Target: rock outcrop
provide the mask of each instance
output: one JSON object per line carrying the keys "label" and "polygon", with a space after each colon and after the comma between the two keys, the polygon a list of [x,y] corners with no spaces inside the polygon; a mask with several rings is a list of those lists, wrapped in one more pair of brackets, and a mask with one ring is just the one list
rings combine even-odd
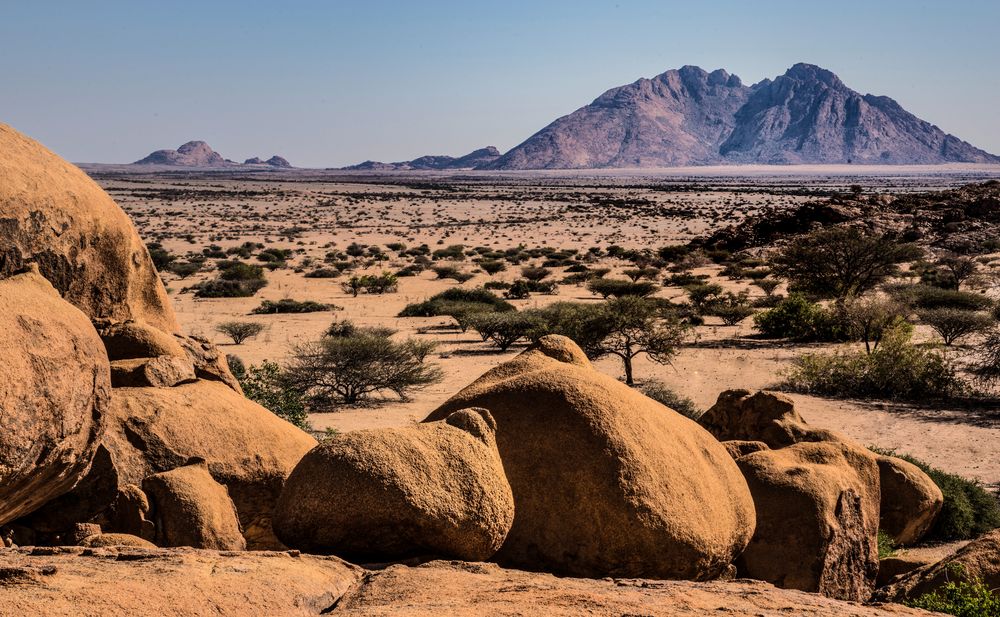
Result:
{"label": "rock outcrop", "polygon": [[746,478],[755,504],[757,524],[753,538],[737,562],[738,575],[769,582],[779,587],[814,592],[843,600],[864,601],[871,596],[878,571],[877,538],[880,497],[878,467],[874,458],[862,449],[840,442],[803,442],[775,450],[762,450],[740,457],[736,461]]}
{"label": "rock outcrop", "polygon": [[278,547],[271,530],[271,515],[285,480],[296,464],[316,443],[315,439],[257,404],[246,399],[222,383],[199,380],[169,388],[118,388],[114,390],[105,443],[115,462],[116,486],[140,485],[147,476],[182,466],[192,457],[204,458],[210,474],[217,482],[226,486],[235,504],[246,539],[251,547]]}
{"label": "rock outcrop", "polygon": [[289,476],[275,511],[274,528],[280,540],[290,547],[314,553],[330,553],[362,563],[394,561],[424,555],[479,561],[491,558],[506,537],[514,515],[514,502],[496,447],[495,424],[488,411],[467,409],[451,414],[445,421],[422,424],[414,427],[355,431],[329,438],[307,454]]}
{"label": "rock outcrop", "polygon": [[6,125],[0,125],[0,278],[5,278],[31,264],[37,264],[41,273],[63,297],[93,319],[106,318],[118,321],[134,319],[169,333],[179,330],[173,310],[147,250],[128,217],[103,190],[80,170]]}
{"label": "rock outcrop", "polygon": [[149,497],[157,544],[166,547],[186,546],[196,548],[239,551],[246,549],[246,542],[241,532],[236,511],[227,489],[213,479],[203,459],[197,459],[184,466],[146,477],[142,483],[143,490]]}
{"label": "rock outcrop", "polygon": [[943,495],[932,479],[915,466],[897,457],[877,455],[851,439],[835,432],[810,426],[795,409],[793,400],[784,394],[765,391],[730,390],[720,394],[716,403],[699,418],[699,423],[726,444],[735,459],[761,448],[757,443],[776,449],[799,443],[816,442],[842,443],[850,445],[861,454],[876,461],[879,468],[881,501],[880,512],[880,528],[887,532],[900,546],[918,542],[931,528],[943,504]]}
{"label": "rock outcrop", "polygon": [[4,568],[0,586],[4,600],[0,614],[78,617],[85,606],[87,614],[138,617],[161,617],[165,615],[202,615],[209,606],[214,616],[233,617],[260,615],[279,617],[321,614],[374,617],[427,617],[445,615],[472,617],[481,615],[575,617],[583,611],[597,615],[650,615],[676,617],[708,617],[722,614],[744,617],[791,615],[810,617],[847,617],[932,616],[926,612],[891,604],[866,606],[834,600],[819,595],[778,589],[759,581],[708,582],[574,579],[501,568],[492,564],[435,561],[415,568],[398,565],[379,571],[365,571],[333,557],[324,558],[293,553],[227,552],[187,549],[149,549],[120,547],[96,549],[70,548],[45,552],[0,548]]}
{"label": "rock outcrop", "polygon": [[949,581],[981,581],[987,588],[995,590],[1000,587],[1000,530],[994,530],[969,543],[951,555],[936,563],[916,569],[894,580],[885,588],[879,591],[878,596],[889,601],[901,601],[915,598],[925,593],[934,592]]}
{"label": "rock outcrop", "polygon": [[86,315],[62,299],[50,283],[35,270],[0,281],[0,385],[0,524],[5,524],[68,492],[85,473],[95,454],[110,402],[109,364],[101,341]]}
{"label": "rock outcrop", "polygon": [[563,361],[584,356],[570,340],[556,337],[489,371],[429,415],[425,422],[442,420],[461,408],[480,407],[489,410],[497,421],[497,446],[514,495],[515,513],[513,526],[496,558],[499,563],[572,575],[702,579],[718,577],[742,551],[754,530],[753,504],[742,475],[722,445],[696,424],[613,379],[579,363]]}
{"label": "rock outcrop", "polygon": [[135,165],[159,165],[193,167],[219,167],[224,166],[228,163],[221,155],[216,152],[204,141],[190,141],[183,144],[175,150],[165,149],[155,151],[142,159],[134,162]]}

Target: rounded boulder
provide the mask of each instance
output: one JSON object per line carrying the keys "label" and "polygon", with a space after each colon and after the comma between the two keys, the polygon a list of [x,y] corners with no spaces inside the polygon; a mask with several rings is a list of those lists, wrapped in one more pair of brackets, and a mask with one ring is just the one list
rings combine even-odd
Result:
{"label": "rounded boulder", "polygon": [[724,572],[748,543],[755,527],[753,502],[745,480],[724,446],[696,423],[584,364],[579,348],[567,338],[557,337],[492,369],[431,413],[425,421],[438,421],[465,407],[488,408],[498,424],[497,445],[515,500],[514,524],[495,560],[505,565],[577,576],[712,579]]}
{"label": "rounded boulder", "polygon": [[95,453],[110,399],[110,367],[100,339],[86,315],[62,299],[52,285],[35,270],[0,280],[0,350],[5,351],[0,370],[0,525],[32,512],[51,500],[69,491],[85,472]]}
{"label": "rounded boulder", "polygon": [[6,125],[0,124],[0,279],[34,263],[64,298],[92,319],[108,318],[117,321],[135,319],[166,332],[176,332],[179,328],[175,315],[148,251],[125,212],[85,173],[39,144]]}
{"label": "rounded boulder", "polygon": [[497,551],[506,536],[514,516],[513,498],[496,447],[494,421],[487,411],[467,409],[449,415],[445,421],[421,424],[413,427],[354,431],[327,439],[307,454],[291,473],[278,502],[273,526],[277,536],[288,546],[310,552],[330,553],[359,562],[381,562],[430,555],[473,561],[487,560]]}

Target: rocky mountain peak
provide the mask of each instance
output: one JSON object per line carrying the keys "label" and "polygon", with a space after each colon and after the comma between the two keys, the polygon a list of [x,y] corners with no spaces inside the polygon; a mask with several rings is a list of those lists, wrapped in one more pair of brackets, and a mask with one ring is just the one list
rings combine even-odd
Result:
{"label": "rocky mountain peak", "polygon": [[849,88],[833,72],[812,64],[796,63],[782,75],[746,87],[738,77],[720,68],[710,72],[692,64],[609,90],[588,105],[559,118],[492,163],[484,164],[483,169],[550,169],[654,167],[732,164],[885,164],[1000,163],[1000,158],[977,148],[912,115],[890,97],[861,94]]}

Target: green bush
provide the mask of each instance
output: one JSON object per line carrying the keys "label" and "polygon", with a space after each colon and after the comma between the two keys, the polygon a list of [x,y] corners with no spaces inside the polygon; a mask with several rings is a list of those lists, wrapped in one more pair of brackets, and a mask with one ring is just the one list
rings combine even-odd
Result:
{"label": "green bush", "polygon": [[913,345],[909,339],[909,331],[898,329],[885,335],[880,346],[870,353],[862,351],[827,354],[806,354],[797,358],[783,385],[787,390],[824,396],[920,401],[951,398],[965,392],[965,386],[958,376],[955,369],[942,353]]}
{"label": "green bush", "polygon": [[311,430],[306,410],[300,392],[286,386],[281,378],[281,369],[276,363],[265,360],[260,366],[252,366],[244,369],[236,374],[245,395],[249,399],[257,403],[296,426],[304,430]]}
{"label": "green bush", "polygon": [[735,326],[756,312],[750,302],[748,293],[744,291],[738,294],[727,292],[722,296],[716,299],[708,308],[708,314],[720,317],[726,326]]}
{"label": "green bush", "polygon": [[238,261],[220,261],[217,265],[219,275],[215,278],[201,283],[193,287],[196,297],[207,298],[234,297],[249,297],[253,295],[267,284],[262,266],[249,264]]}
{"label": "green bush", "polygon": [[429,317],[446,315],[447,303],[459,302],[464,303],[474,303],[487,305],[494,311],[514,311],[515,307],[487,289],[483,288],[466,289],[458,287],[454,287],[434,295],[424,302],[409,304],[399,313],[397,317]]}
{"label": "green bush", "polygon": [[651,282],[646,281],[640,282],[633,282],[629,280],[602,278],[594,278],[587,285],[587,289],[605,299],[611,297],[619,298],[629,296],[645,297],[650,295],[657,290],[657,285]]}
{"label": "green bush", "polygon": [[816,303],[811,302],[796,292],[781,300],[773,309],[756,314],[754,318],[756,327],[767,338],[787,338],[800,341],[818,341],[829,342],[848,340],[848,328],[839,320],[834,312]]}
{"label": "green bush", "polygon": [[938,589],[932,592],[923,594],[915,599],[903,602],[906,606],[963,617],[1000,617],[1000,597],[978,579],[970,581],[961,580],[948,582]]}
{"label": "green bush", "polygon": [[890,292],[901,301],[916,308],[925,310],[945,308],[971,311],[988,310],[995,304],[990,298],[982,294],[952,290],[926,285],[899,285],[890,288]]}
{"label": "green bush", "polygon": [[696,420],[705,412],[698,408],[692,400],[677,393],[662,382],[658,380],[649,380],[640,387],[640,391],[646,396],[681,414],[690,418]]}
{"label": "green bush", "polygon": [[952,308],[921,309],[918,314],[921,321],[929,326],[942,338],[945,345],[951,345],[960,339],[973,334],[984,332],[994,325],[995,319],[992,314],[986,312]]}
{"label": "green bush", "polygon": [[871,447],[874,452],[903,459],[915,465],[928,475],[942,492],[944,499],[942,509],[933,526],[923,540],[945,542],[972,539],[1000,527],[1000,501],[979,483],[935,468],[920,460],[905,454],[899,454],[894,451]]}
{"label": "green bush", "polygon": [[890,534],[879,528],[877,535],[877,548],[879,561],[897,555],[897,549],[895,541]]}
{"label": "green bush", "polygon": [[313,301],[300,301],[285,298],[277,301],[265,300],[256,308],[251,311],[252,314],[279,314],[320,312],[338,309],[334,305],[321,303]]}
{"label": "green bush", "polygon": [[522,339],[530,340],[535,337],[535,333],[544,327],[544,322],[537,315],[526,312],[486,312],[473,314],[467,317],[469,325],[478,332],[484,341],[490,341],[502,351],[506,351],[510,346]]}

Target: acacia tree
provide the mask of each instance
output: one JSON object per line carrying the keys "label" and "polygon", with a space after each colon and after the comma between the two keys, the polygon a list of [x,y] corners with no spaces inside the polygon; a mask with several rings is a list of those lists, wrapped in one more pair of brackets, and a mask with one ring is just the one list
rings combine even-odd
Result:
{"label": "acacia tree", "polygon": [[611,355],[619,357],[623,363],[627,385],[633,385],[633,359],[644,354],[655,363],[668,364],[676,354],[678,345],[684,340],[688,327],[677,318],[672,309],[665,308],[661,301],[633,296],[626,296],[606,302],[595,315],[586,320],[584,337],[590,341],[584,347],[585,352],[593,359]]}
{"label": "acacia tree", "polygon": [[426,362],[426,358],[433,347],[432,343],[410,339],[398,342],[393,340],[382,331],[357,327],[341,335],[327,336],[318,341],[297,346],[283,373],[285,383],[306,395],[311,402],[321,405],[334,401],[352,405],[380,391],[390,391],[405,401],[411,392],[438,382],[443,378],[440,368]]}
{"label": "acacia tree", "polygon": [[898,273],[898,264],[919,258],[922,252],[914,245],[895,241],[892,237],[853,227],[834,227],[816,231],[794,239],[775,256],[773,269],[778,274],[787,278],[795,289],[818,296],[843,300],[850,297],[857,297],[872,289],[888,277]]}
{"label": "acacia tree", "polygon": [[898,302],[890,298],[885,299],[869,297],[854,299],[846,304],[845,313],[851,327],[865,343],[866,353],[870,354],[877,349],[884,336],[890,329],[903,323],[905,319],[906,309]]}
{"label": "acacia tree", "polygon": [[265,326],[262,324],[251,322],[230,321],[219,324],[216,328],[216,331],[231,338],[236,345],[240,345],[246,340],[255,337],[265,330]]}

